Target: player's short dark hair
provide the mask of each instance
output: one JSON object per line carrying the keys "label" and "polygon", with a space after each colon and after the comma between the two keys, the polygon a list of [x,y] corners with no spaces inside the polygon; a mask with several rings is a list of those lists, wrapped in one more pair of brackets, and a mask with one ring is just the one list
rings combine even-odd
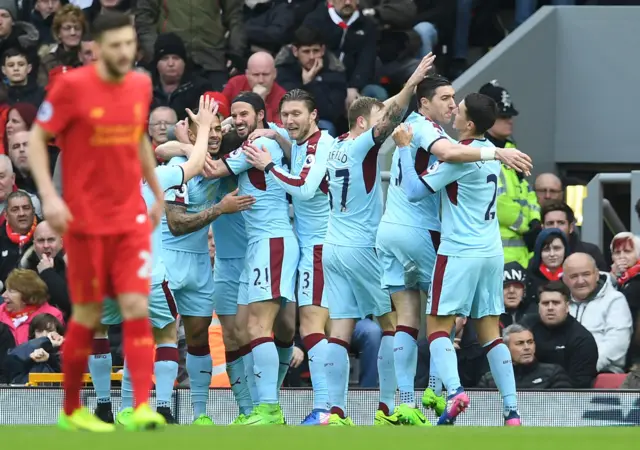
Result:
{"label": "player's short dark hair", "polygon": [[282,106],[287,102],[294,101],[299,101],[304,103],[310,113],[316,109],[316,104],[314,96],[310,93],[304,90],[300,89],[294,89],[287,92],[281,99],[279,105],[279,109],[282,110]]}
{"label": "player's short dark hair", "polygon": [[368,97],[359,97],[353,102],[349,108],[348,113],[348,124],[350,131],[356,124],[357,118],[362,116],[368,120],[371,114],[374,107],[381,109],[385,108],[384,107],[384,103],[376,98]]}
{"label": "player's short dark hair", "polygon": [[43,313],[35,316],[32,320],[29,326],[29,339],[35,339],[35,333],[39,331],[54,331],[61,335],[64,335],[64,328],[62,324],[56,317],[52,315],[47,313]]}
{"label": "player's short dark hair", "polygon": [[550,281],[552,282],[545,283],[540,286],[538,290],[538,296],[540,297],[541,294],[546,292],[551,293],[558,293],[562,295],[565,301],[569,302],[570,295],[570,291],[568,287],[561,281]]}
{"label": "player's short dark hair", "polygon": [[131,17],[127,14],[117,11],[106,11],[99,14],[92,25],[92,35],[95,40],[99,40],[105,32],[116,30],[127,27],[133,27]]}
{"label": "player's short dark hair", "polygon": [[305,26],[301,26],[296,30],[294,34],[294,38],[292,42],[293,46],[297,47],[319,45],[325,45],[325,40],[323,34],[317,29]]}
{"label": "player's short dark hair", "polygon": [[428,76],[419,83],[416,89],[416,96],[418,104],[418,107],[420,107],[420,99],[425,98],[430,101],[432,100],[435,95],[437,88],[445,86],[450,86],[451,82],[446,78],[438,74],[433,74]]}
{"label": "player's short dark hair", "polygon": [[570,206],[563,202],[553,202],[542,207],[541,212],[541,218],[543,223],[544,223],[546,215],[550,212],[556,211],[560,211],[564,212],[568,220],[569,224],[575,223],[575,214]]}
{"label": "player's short dark hair", "polygon": [[493,126],[498,115],[498,108],[496,102],[491,98],[485,95],[476,93],[471,93],[465,97],[464,102],[468,119],[473,121],[477,134],[483,134]]}
{"label": "player's short dark hair", "polygon": [[12,57],[19,56],[23,56],[27,61],[29,60],[27,52],[17,47],[12,47],[8,49],[2,54],[2,65],[4,65],[5,64],[7,59]]}
{"label": "player's short dark hair", "polygon": [[33,202],[31,197],[27,191],[20,189],[17,190],[13,192],[12,192],[7,196],[6,201],[6,205],[8,206],[10,202],[14,199],[19,198],[27,198],[32,208],[34,208]]}

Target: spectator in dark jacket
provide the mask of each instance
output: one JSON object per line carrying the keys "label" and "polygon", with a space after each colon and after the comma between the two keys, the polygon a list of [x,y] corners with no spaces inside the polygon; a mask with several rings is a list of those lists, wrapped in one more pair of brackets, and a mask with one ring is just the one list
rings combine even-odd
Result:
{"label": "spectator in dark jacket", "polygon": [[619,291],[623,293],[628,303],[632,316],[634,333],[632,337],[627,360],[628,365],[640,365],[640,321],[638,320],[640,316],[640,238],[629,232],[616,233],[611,243],[610,248],[613,261],[611,274]]}
{"label": "spectator in dark jacket", "polygon": [[[556,364],[549,364],[538,362],[535,357],[536,349],[536,344],[532,333],[522,325],[515,324],[506,328],[503,333],[503,339],[510,351],[514,368],[514,373],[517,390],[530,389],[540,390],[549,389],[568,389],[572,387],[569,377],[562,367]],[[478,388],[496,388],[496,384],[491,373],[489,371],[478,383]]]}
{"label": "spectator in dark jacket", "polygon": [[9,48],[2,56],[2,72],[8,81],[7,94],[7,102],[11,105],[18,103],[28,103],[34,105],[37,109],[44,98],[44,90],[36,82],[29,79],[29,75],[32,70],[32,66],[29,62],[27,52],[19,48]]}
{"label": "spectator in dark jacket", "polygon": [[51,29],[55,13],[68,1],[62,0],[23,0],[23,12],[26,5],[30,12],[29,22],[35,26],[39,34],[40,44],[53,44],[55,41]]}
{"label": "spectator in dark jacket", "polygon": [[50,295],[49,303],[63,312],[65,319],[69,317],[71,313],[71,307],[66,278],[66,265],[64,252],[62,250],[62,240],[60,236],[52,230],[47,221],[43,221],[37,225],[34,234],[33,246],[26,251],[20,261],[20,268],[28,269],[36,271],[47,286]]}
{"label": "spectator in dark jacket", "polygon": [[4,291],[4,284],[10,272],[19,266],[19,262],[24,253],[33,245],[33,238],[37,224],[37,219],[30,196],[25,191],[12,192],[7,198],[6,203],[6,214],[7,218],[5,226],[0,227],[0,281]]}
{"label": "spectator in dark jacket", "polygon": [[541,286],[551,281],[557,281],[561,279],[563,274],[563,269],[562,265],[568,254],[568,244],[566,235],[559,228],[546,228],[539,233],[534,246],[534,254],[530,261],[527,273],[527,303],[537,305],[538,297],[538,293]]}
{"label": "spectator in dark jacket", "polygon": [[173,109],[180,120],[186,118],[187,114],[185,108],[194,108],[198,104],[200,96],[209,90],[209,86],[206,80],[201,79],[191,72],[184,44],[178,35],[173,33],[160,34],[155,44],[155,53],[153,65],[153,98],[151,110],[161,106],[166,106]]}
{"label": "spectator in dark jacket", "polygon": [[28,161],[29,131],[14,132],[8,142],[8,154],[12,163],[15,176],[15,183],[17,188],[28,192],[32,194],[37,194],[37,188],[30,171],[31,168]]}
{"label": "spectator in dark jacket", "polygon": [[11,329],[5,323],[0,323],[0,384],[5,384],[9,382],[8,373],[6,369],[6,358],[9,351],[15,347],[15,341]]}
{"label": "spectator in dark jacket", "polygon": [[556,364],[564,368],[568,374],[574,388],[583,389],[590,388],[597,374],[598,349],[593,335],[569,314],[569,302],[570,292],[564,283],[557,281],[541,287],[539,295],[539,309],[538,313],[526,317],[523,322],[533,333],[536,345],[535,355],[537,360],[543,363]]}
{"label": "spectator in dark jacket", "polygon": [[34,317],[29,326],[29,340],[11,350],[6,357],[6,366],[10,383],[15,384],[27,384],[30,373],[61,373],[61,367],[59,350],[63,342],[64,327],[60,321],[50,314],[41,314]]}
{"label": "spectator in dark jacket", "polygon": [[327,48],[331,51],[344,63],[346,70],[348,90],[345,106],[347,110],[353,101],[360,96],[374,97],[384,101],[387,97],[387,93],[382,87],[376,84],[375,78],[378,34],[375,22],[369,17],[365,17],[358,9],[358,1],[332,0],[332,6],[328,7],[326,3],[321,2],[314,11],[306,17],[303,25],[319,30],[323,34]]}
{"label": "spectator in dark jacket", "polygon": [[568,237],[569,251],[567,255],[575,253],[586,253],[593,257],[599,270],[608,272],[611,268],[607,265],[601,250],[594,244],[588,243],[581,241],[575,227],[576,222],[574,212],[566,203],[560,202],[555,202],[543,206],[541,210],[541,220],[544,228],[560,228]]}
{"label": "spectator in dark jacket", "polygon": [[39,38],[38,31],[35,26],[30,23],[18,21],[18,11],[15,0],[0,0],[0,55],[2,55],[10,48],[19,48],[27,52],[29,61],[32,65],[33,69],[30,75],[30,80],[35,81],[39,66],[39,59],[37,53]]}
{"label": "spectator in dark jacket", "polygon": [[500,324],[501,328],[505,328],[515,323],[519,323],[526,314],[535,313],[536,309],[535,303],[527,302],[525,300],[526,272],[522,266],[517,262],[515,261],[505,264],[503,275],[503,295],[505,311],[500,317]]}
{"label": "spectator in dark jacket", "polygon": [[315,98],[319,119],[318,125],[322,129],[327,129],[332,136],[336,136],[335,123],[342,114],[347,90],[346,76],[344,66],[331,52],[327,52],[322,35],[318,30],[302,27],[296,31],[293,44],[282,49],[276,58],[277,76],[277,81],[285,90],[302,89],[312,94]]}

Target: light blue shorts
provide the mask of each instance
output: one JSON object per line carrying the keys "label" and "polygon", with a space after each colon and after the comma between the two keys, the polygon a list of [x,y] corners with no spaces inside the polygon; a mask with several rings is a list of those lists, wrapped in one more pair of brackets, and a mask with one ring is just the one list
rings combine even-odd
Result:
{"label": "light blue shorts", "polygon": [[[151,286],[149,301],[149,315],[151,323],[154,328],[161,329],[174,322],[177,315],[176,304],[167,282]],[[115,300],[108,298],[103,303],[103,309],[101,323],[108,326],[121,324],[123,321],[118,304]]]}
{"label": "light blue shorts", "polygon": [[214,280],[214,307],[217,315],[222,316],[235,315],[237,311],[238,294],[240,283],[240,277],[244,268],[245,258],[227,258],[221,259],[216,256],[214,264],[213,278]]}
{"label": "light blue shorts", "polygon": [[381,284],[383,289],[389,289],[392,294],[404,289],[417,290],[428,292],[440,238],[439,232],[403,225],[380,222],[378,229],[376,243],[378,257],[382,268],[382,275]]}
{"label": "light blue shorts", "polygon": [[179,314],[183,316],[202,317],[211,317],[214,310],[214,282],[209,253],[192,253],[163,249],[163,255],[169,287],[174,294]]}
{"label": "light blue shorts", "polygon": [[357,319],[364,318],[369,315],[381,316],[391,311],[391,303],[389,294],[380,287],[381,269],[374,248],[347,247],[330,244],[325,244],[323,250],[323,260],[325,287],[331,319]]}
{"label": "light blue shorts", "polygon": [[433,276],[433,280],[426,304],[426,313],[430,315],[445,316],[456,315],[474,318],[481,318],[487,316],[497,316],[504,313],[503,284],[504,256],[480,257],[462,257],[437,255]]}
{"label": "light blue shorts", "polygon": [[300,253],[296,237],[286,237],[284,238],[271,238],[259,240],[248,245],[245,261],[245,275],[248,282],[248,293],[247,299],[248,303],[264,301],[281,298],[291,302],[295,301],[295,288],[296,274]]}
{"label": "light blue shorts", "polygon": [[299,307],[314,305],[315,306],[328,307],[324,283],[324,278],[322,257],[323,253],[323,245],[317,245],[313,246],[300,248],[300,260],[298,266],[298,278],[297,299]]}

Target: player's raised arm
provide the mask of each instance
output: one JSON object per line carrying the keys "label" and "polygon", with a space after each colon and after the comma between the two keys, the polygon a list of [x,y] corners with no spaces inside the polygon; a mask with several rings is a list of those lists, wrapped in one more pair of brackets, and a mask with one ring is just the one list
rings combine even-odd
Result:
{"label": "player's raised arm", "polygon": [[191,119],[197,126],[197,133],[195,142],[189,158],[182,166],[184,173],[185,182],[191,179],[203,171],[208,148],[208,143],[210,131],[213,125],[218,126],[218,131],[221,133],[219,122],[217,116],[218,106],[213,98],[201,96],[199,105],[198,114],[196,115],[189,109],[186,110]]}
{"label": "player's raised arm", "polygon": [[155,202],[149,211],[149,216],[151,220],[153,229],[159,224],[163,210],[164,192],[161,187],[155,172],[155,168],[157,164],[152,146],[147,136],[143,135],[140,142],[139,149],[139,158],[143,176],[154,195],[156,200]]}
{"label": "player's raised arm", "polygon": [[415,71],[407,81],[401,91],[395,96],[389,99],[384,102],[385,107],[383,111],[383,115],[378,124],[374,126],[373,133],[375,141],[379,144],[385,141],[402,121],[412,96],[417,85],[426,77],[428,72],[431,68],[436,57],[430,53],[424,57]]}
{"label": "player's raised arm", "polygon": [[269,123],[270,128],[264,129],[257,129],[253,131],[249,137],[249,141],[253,141],[261,137],[265,137],[273,140],[279,145],[287,159],[291,159],[291,149],[292,145],[290,140],[285,137],[286,131],[276,125]]}
{"label": "player's raised arm", "polygon": [[415,165],[411,153],[411,143],[413,136],[412,127],[406,124],[401,124],[392,132],[392,137],[398,148],[400,159],[401,170],[403,175],[401,185],[409,201],[414,202],[426,197],[432,193],[427,188],[425,184],[421,182],[419,177],[415,169]]}
{"label": "player's raised arm", "polygon": [[493,147],[476,148],[461,144],[454,143],[446,139],[442,139],[432,144],[430,151],[440,160],[447,162],[471,162],[493,160],[497,160],[510,167],[529,176],[533,166],[530,157],[516,149],[506,149]]}
{"label": "player's raised arm", "polygon": [[178,140],[170,140],[156,147],[155,151],[156,157],[164,161],[168,161],[172,158],[178,156],[185,156],[189,157],[190,153],[194,146],[188,141],[188,137],[185,140],[178,137],[180,135],[184,135],[188,136],[188,127],[189,127],[188,118],[177,123],[175,127],[175,138]]}

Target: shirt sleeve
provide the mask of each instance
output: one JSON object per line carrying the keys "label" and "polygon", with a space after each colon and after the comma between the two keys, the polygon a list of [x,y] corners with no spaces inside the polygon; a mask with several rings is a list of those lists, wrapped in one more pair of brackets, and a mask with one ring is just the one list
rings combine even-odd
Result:
{"label": "shirt sleeve", "polygon": [[40,106],[36,118],[36,123],[49,133],[56,135],[60,133],[72,122],[74,112],[73,107],[74,103],[73,100],[75,96],[71,90],[63,74],[53,85]]}
{"label": "shirt sleeve", "polygon": [[237,175],[246,171],[250,169],[253,166],[247,161],[245,153],[242,150],[242,148],[239,148],[224,156],[222,160],[227,167],[230,173]]}
{"label": "shirt sleeve", "polygon": [[155,170],[157,178],[162,190],[166,191],[170,189],[180,188],[184,183],[184,171],[182,165],[173,165],[169,166],[167,165],[165,166],[158,166]]}
{"label": "shirt sleeve", "polygon": [[438,141],[442,139],[448,139],[442,134],[443,133],[430,123],[429,123],[424,126],[419,128],[418,138],[416,143],[418,148],[422,148],[428,152],[430,152],[432,146]]}
{"label": "shirt sleeve", "polygon": [[[187,183],[184,182],[184,173],[182,169],[181,164],[187,160],[183,157],[174,157],[168,162],[166,166],[160,166],[155,169],[160,183],[163,183],[160,179],[160,174],[158,171],[161,169],[173,171],[174,175],[166,178],[173,178],[173,180],[167,181],[173,183],[168,188],[163,184],[161,185],[165,192],[165,200],[167,203],[187,206],[189,203],[188,188]],[[175,183],[178,178],[177,173],[179,173],[181,181],[179,183]]]}
{"label": "shirt sleeve", "polygon": [[280,135],[287,140],[291,140],[290,139],[288,132],[283,128],[272,122],[268,123],[269,128],[275,131]]}
{"label": "shirt sleeve", "polygon": [[461,178],[473,169],[470,164],[466,163],[462,164],[458,163],[450,163],[437,161],[428,168],[421,174],[420,179],[429,191],[434,193],[444,188],[451,183]]}
{"label": "shirt sleeve", "polygon": [[305,200],[312,198],[316,193],[322,182],[326,174],[329,149],[328,145],[320,145],[319,143],[314,146],[307,145],[307,150],[304,163],[303,168],[299,176],[292,175],[280,166],[274,166],[269,172],[269,176],[279,184],[286,192],[292,196]]}

